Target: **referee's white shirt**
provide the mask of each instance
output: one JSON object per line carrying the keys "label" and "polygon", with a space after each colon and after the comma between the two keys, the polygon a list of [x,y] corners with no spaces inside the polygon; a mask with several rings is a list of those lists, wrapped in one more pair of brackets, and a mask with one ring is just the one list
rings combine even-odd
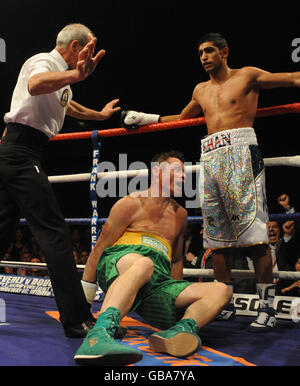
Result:
{"label": "referee's white shirt", "polygon": [[4,119],[5,123],[18,123],[30,126],[41,131],[50,138],[58,134],[62,127],[68,105],[72,98],[72,92],[70,86],[66,86],[59,90],[53,93],[34,96],[31,96],[28,90],[28,81],[33,75],[44,72],[51,71],[61,72],[68,70],[68,65],[58,51],[54,50],[48,53],[42,53],[35,55],[27,60],[22,67],[13,94],[9,113],[5,114]]}

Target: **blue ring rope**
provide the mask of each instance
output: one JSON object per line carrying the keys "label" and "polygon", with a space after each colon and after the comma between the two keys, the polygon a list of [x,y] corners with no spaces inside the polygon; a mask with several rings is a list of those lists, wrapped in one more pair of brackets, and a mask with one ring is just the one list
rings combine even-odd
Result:
{"label": "blue ring rope", "polygon": [[[286,214],[270,214],[269,216],[269,220],[272,221],[282,221],[295,220],[300,219],[300,212],[296,212],[298,213]],[[91,218],[65,218],[66,222],[70,225],[90,225],[91,223]],[[188,217],[188,223],[202,223],[203,218],[200,216],[192,216]],[[104,218],[99,218],[98,217],[97,222],[99,226],[103,225],[106,221],[108,219]],[[21,219],[20,221],[20,225],[26,225],[27,223],[26,219]]]}

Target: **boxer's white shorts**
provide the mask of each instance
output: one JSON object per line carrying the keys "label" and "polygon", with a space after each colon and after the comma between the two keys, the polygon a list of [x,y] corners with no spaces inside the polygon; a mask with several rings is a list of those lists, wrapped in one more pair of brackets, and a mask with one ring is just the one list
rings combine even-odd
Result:
{"label": "boxer's white shorts", "polygon": [[268,244],[268,212],[265,188],[265,173],[263,161],[259,150],[255,133],[253,128],[238,128],[215,133],[204,138],[201,142],[201,158],[200,163],[201,167],[199,184],[200,200],[202,211],[204,227],[204,234],[203,239],[205,248],[246,247],[259,244]]}

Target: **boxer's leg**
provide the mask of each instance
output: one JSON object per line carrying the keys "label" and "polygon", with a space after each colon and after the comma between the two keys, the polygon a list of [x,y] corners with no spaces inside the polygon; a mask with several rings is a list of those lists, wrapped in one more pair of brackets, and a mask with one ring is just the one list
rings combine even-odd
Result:
{"label": "boxer's leg", "polygon": [[276,324],[275,311],[273,306],[275,295],[275,284],[273,283],[272,264],[272,259],[270,249],[268,245],[257,245],[259,246],[254,246],[249,249],[249,253],[253,261],[257,282],[256,286],[259,297],[259,302],[258,315],[254,322],[250,324],[248,331],[253,332],[264,332],[272,330]]}
{"label": "boxer's leg", "polygon": [[116,266],[119,273],[119,275],[113,282],[106,293],[99,317],[94,327],[89,333],[84,341],[75,354],[74,359],[78,364],[85,365],[97,364],[98,365],[114,365],[112,364],[123,365],[133,363],[142,359],[142,354],[139,350],[135,350],[120,344],[114,340],[115,334],[119,326],[121,319],[131,308],[134,302],[139,289],[148,282],[153,273],[153,264],[152,260],[137,253],[129,253],[120,258]]}
{"label": "boxer's leg", "polygon": [[228,302],[232,296],[232,292],[230,288],[222,283],[194,283],[186,287],[177,297],[175,305],[178,310],[185,309],[184,314],[180,321],[170,328],[166,330],[152,334],[149,339],[149,344],[151,349],[156,352],[165,352],[171,355],[180,357],[184,357],[189,355],[196,351],[201,343],[201,341],[197,333],[199,328],[203,327],[213,319],[222,309]]}

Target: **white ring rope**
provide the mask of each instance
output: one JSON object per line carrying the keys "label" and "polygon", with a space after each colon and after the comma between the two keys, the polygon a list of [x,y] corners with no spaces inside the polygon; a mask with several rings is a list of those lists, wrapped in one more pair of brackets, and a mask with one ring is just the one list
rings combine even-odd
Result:
{"label": "white ring rope", "polygon": [[[97,179],[105,178],[109,179],[126,178],[137,177],[135,176],[147,177],[148,175],[148,169],[141,169],[139,170],[126,170],[110,172],[106,172],[98,173],[97,175]],[[79,182],[90,181],[91,174],[89,173],[82,173],[80,174],[61,175],[57,176],[49,176],[48,178],[51,183],[60,183]]]}
{"label": "white ring rope", "polygon": [[[45,263],[20,262],[14,261],[0,261],[0,267],[23,268],[38,269],[43,270],[47,270],[47,264]],[[210,278],[214,278],[214,273],[213,269],[194,269],[184,268],[183,273],[183,277],[195,277]],[[300,272],[288,271],[273,271],[273,277],[275,278],[295,280],[300,280]],[[241,278],[248,279],[255,278],[255,272],[252,270],[237,270],[233,269],[231,272],[232,278]],[[85,267],[85,265],[77,265],[77,270],[83,270]]]}
{"label": "white ring rope", "polygon": [[296,155],[298,156],[292,156],[268,158],[264,159],[264,162],[265,166],[271,167],[274,166],[285,166],[300,167],[300,155]]}
{"label": "white ring rope", "polygon": [[[214,278],[214,273],[213,269],[200,269],[184,268],[183,272],[183,276],[186,277],[197,277],[210,278]],[[273,277],[275,278],[295,280],[299,280],[300,278],[300,272],[290,271],[273,271]],[[241,278],[248,279],[255,278],[255,272],[252,270],[241,270],[233,269],[232,268],[231,273],[232,278]]]}
{"label": "white ring rope", "polygon": [[[34,269],[47,270],[48,268],[46,263],[38,263],[28,262],[8,261],[3,260],[1,261],[0,262],[0,267],[22,268]],[[86,265],[78,265],[75,267],[80,270],[84,270],[85,266]]]}
{"label": "white ring rope", "polygon": [[[148,169],[141,169],[139,170],[125,170],[110,172],[106,172],[98,173],[97,176],[98,179],[105,178],[108,180],[112,179],[123,178],[129,178],[138,176],[143,177],[148,177]],[[270,167],[275,166],[285,166],[300,167],[300,155],[296,156],[286,157],[264,158],[264,165]],[[79,182],[90,181],[91,173],[81,173],[79,174],[62,175],[54,176],[49,176],[48,178],[51,183],[62,183]],[[189,165],[185,167],[185,173],[194,173],[198,171],[201,165]]]}

